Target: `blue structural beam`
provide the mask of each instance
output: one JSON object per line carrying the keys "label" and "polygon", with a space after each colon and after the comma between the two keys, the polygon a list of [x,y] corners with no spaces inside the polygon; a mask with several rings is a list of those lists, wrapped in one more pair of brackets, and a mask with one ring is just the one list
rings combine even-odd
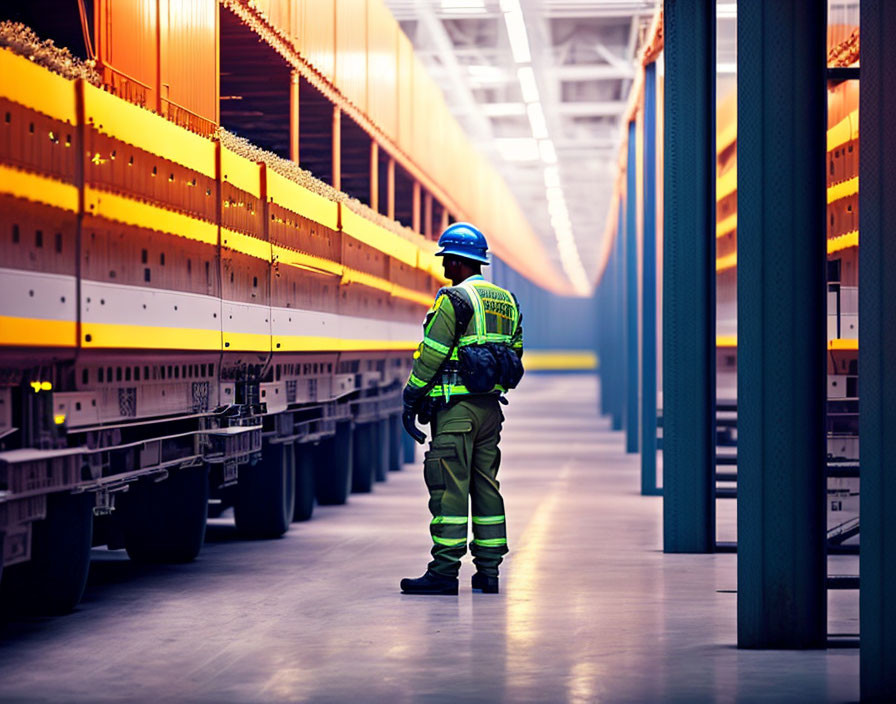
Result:
{"label": "blue structural beam", "polygon": [[826,0],[756,0],[738,4],[738,252],[738,646],[750,648],[810,648],[826,646],[825,489],[826,476],[825,421],[825,328],[826,82]]}
{"label": "blue structural beam", "polygon": [[625,345],[624,302],[625,298],[624,283],[624,202],[620,202],[617,237],[613,254],[613,306],[614,314],[613,318],[614,340],[614,367],[613,380],[614,410],[611,426],[613,430],[622,430],[624,426],[625,396]]}
{"label": "blue structural beam", "polygon": [[602,329],[600,371],[602,402],[602,412],[610,416],[612,430],[621,430],[623,426],[624,396],[624,341],[622,323],[623,309],[622,278],[620,274],[622,259],[623,217],[623,205],[620,201],[618,212],[616,235],[601,282],[601,298],[603,302],[603,311],[599,324]]}
{"label": "blue structural beam", "polygon": [[639,444],[639,358],[638,333],[638,306],[637,225],[636,132],[635,121],[630,121],[628,129],[628,139],[625,235],[624,239],[625,321],[625,412],[624,424],[626,433],[626,450],[629,454],[638,452]]}
{"label": "blue structural beam", "polygon": [[701,553],[714,551],[715,541],[715,230],[715,0],[666,0],[664,12],[664,58],[665,62],[664,121],[663,382],[663,455],[664,551],[672,553]]}
{"label": "blue structural beam", "polygon": [[644,150],[643,189],[644,193],[643,214],[642,310],[641,383],[642,390],[641,411],[641,492],[645,495],[657,494],[656,466],[657,390],[656,307],[656,99],[656,65],[652,63],[645,67],[643,136]]}
{"label": "blue structural beam", "polygon": [[861,474],[860,514],[861,520],[860,660],[862,701],[891,701],[896,691],[896,477],[893,460],[896,455],[896,365],[896,236],[896,132],[893,128],[893,116],[896,112],[896,4],[889,0],[863,0],[861,6],[861,54],[859,203],[860,233],[859,265],[860,269],[859,393],[860,401]]}

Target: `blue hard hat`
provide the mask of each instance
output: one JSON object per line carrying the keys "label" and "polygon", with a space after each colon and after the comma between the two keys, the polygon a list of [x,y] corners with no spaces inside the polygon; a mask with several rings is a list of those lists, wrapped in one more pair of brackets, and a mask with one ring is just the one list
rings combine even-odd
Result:
{"label": "blue hard hat", "polygon": [[436,253],[436,256],[452,255],[458,257],[471,260],[485,264],[489,264],[489,260],[486,254],[488,247],[486,239],[482,232],[472,225],[462,222],[457,222],[445,229],[439,239],[438,244],[442,249]]}

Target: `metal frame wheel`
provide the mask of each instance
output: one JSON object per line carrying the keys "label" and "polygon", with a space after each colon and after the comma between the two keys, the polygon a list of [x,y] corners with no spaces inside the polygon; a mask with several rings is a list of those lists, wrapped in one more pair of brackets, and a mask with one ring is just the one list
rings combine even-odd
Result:
{"label": "metal frame wheel", "polygon": [[234,509],[235,522],[239,531],[249,538],[276,538],[282,536],[289,528],[294,513],[295,491],[295,458],[292,443],[274,444],[265,443],[260,461],[254,466],[246,465],[240,466]]}
{"label": "metal frame wheel", "polygon": [[314,447],[314,458],[313,465],[315,494],[318,505],[341,505],[346,503],[350,493],[352,480],[354,447],[352,425],[351,420],[337,423],[335,435],[322,441]]}
{"label": "metal frame wheel", "polygon": [[375,480],[378,482],[385,482],[388,476],[391,448],[391,430],[389,418],[388,417],[379,421],[374,424],[375,432]]}
{"label": "metal frame wheel", "polygon": [[24,613],[43,615],[59,615],[72,611],[82,599],[88,578],[93,531],[93,508],[95,500],[94,494],[78,494],[60,493],[47,496],[47,517],[32,524],[32,542],[31,559],[27,562],[9,567],[3,572],[0,593],[5,614]]}
{"label": "metal frame wheel", "polygon": [[372,491],[379,461],[377,453],[377,444],[378,428],[377,423],[364,423],[356,425],[353,435],[353,463],[351,489],[352,493],[368,493]]}
{"label": "metal frame wheel", "polygon": [[315,500],[315,486],[314,467],[318,454],[318,448],[311,445],[294,445],[295,465],[295,499],[294,510],[292,518],[293,522],[307,521],[312,517]]}
{"label": "metal frame wheel", "polygon": [[401,424],[400,415],[393,413],[388,420],[390,432],[389,436],[390,440],[389,445],[389,462],[388,467],[389,471],[400,471],[402,468],[402,456],[403,450],[402,437],[404,432]]}
{"label": "metal frame wheel", "polygon": [[204,543],[208,513],[209,485],[207,465],[182,469],[172,470],[167,479],[159,482],[144,481],[134,484],[118,501],[118,508],[121,512],[125,547],[130,558],[135,561],[153,563],[181,563],[191,561],[197,557]]}

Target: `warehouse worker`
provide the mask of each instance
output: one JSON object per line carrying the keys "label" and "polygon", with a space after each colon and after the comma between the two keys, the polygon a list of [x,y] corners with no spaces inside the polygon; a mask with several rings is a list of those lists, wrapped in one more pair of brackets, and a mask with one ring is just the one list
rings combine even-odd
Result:
{"label": "warehouse worker", "polygon": [[504,505],[496,477],[500,462],[499,441],[503,418],[499,404],[505,391],[517,385],[522,375],[522,331],[520,310],[515,295],[483,279],[480,267],[488,263],[486,238],[477,228],[465,223],[454,223],[443,232],[438,243],[445,273],[454,286],[441,289],[425,319],[423,340],[414,355],[414,366],[404,391],[404,426],[420,444],[426,437],[416,428],[415,419],[432,423],[432,439],[424,460],[424,478],[430,495],[432,559],[422,578],[401,580],[401,591],[410,594],[457,594],[460,561],[467,548],[468,501],[472,503],[473,559],[477,571],[472,579],[472,589],[486,593],[498,593],[498,567],[507,551]]}

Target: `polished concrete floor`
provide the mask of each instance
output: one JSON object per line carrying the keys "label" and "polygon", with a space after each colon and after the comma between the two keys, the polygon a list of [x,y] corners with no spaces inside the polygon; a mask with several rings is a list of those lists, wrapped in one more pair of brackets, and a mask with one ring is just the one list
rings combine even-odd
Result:
{"label": "polished concrete floor", "polygon": [[[661,551],[661,498],[639,496],[638,459],[623,452],[621,439],[595,413],[596,380],[591,376],[528,376],[506,410],[502,479],[506,498],[511,553],[503,569],[500,595],[470,594],[468,583],[472,568],[465,563],[459,597],[402,596],[398,579],[423,573],[430,543],[425,493],[420,468],[409,466],[367,495],[353,495],[348,506],[317,508],[312,522],[296,525],[283,539],[264,542],[240,541],[226,516],[211,523],[208,544],[194,564],[151,568],[132,565],[123,553],[96,550],[87,593],[78,611],[66,617],[9,623],[0,630],[0,700],[20,702],[720,702],[841,702],[858,700],[858,651],[770,652],[736,650],[736,564],[734,555],[664,555]],[[853,592],[832,595],[830,630],[843,633],[857,631],[857,598]],[[734,529],[731,507],[720,507],[720,533]],[[831,572],[854,570],[855,564],[837,564]]]}

